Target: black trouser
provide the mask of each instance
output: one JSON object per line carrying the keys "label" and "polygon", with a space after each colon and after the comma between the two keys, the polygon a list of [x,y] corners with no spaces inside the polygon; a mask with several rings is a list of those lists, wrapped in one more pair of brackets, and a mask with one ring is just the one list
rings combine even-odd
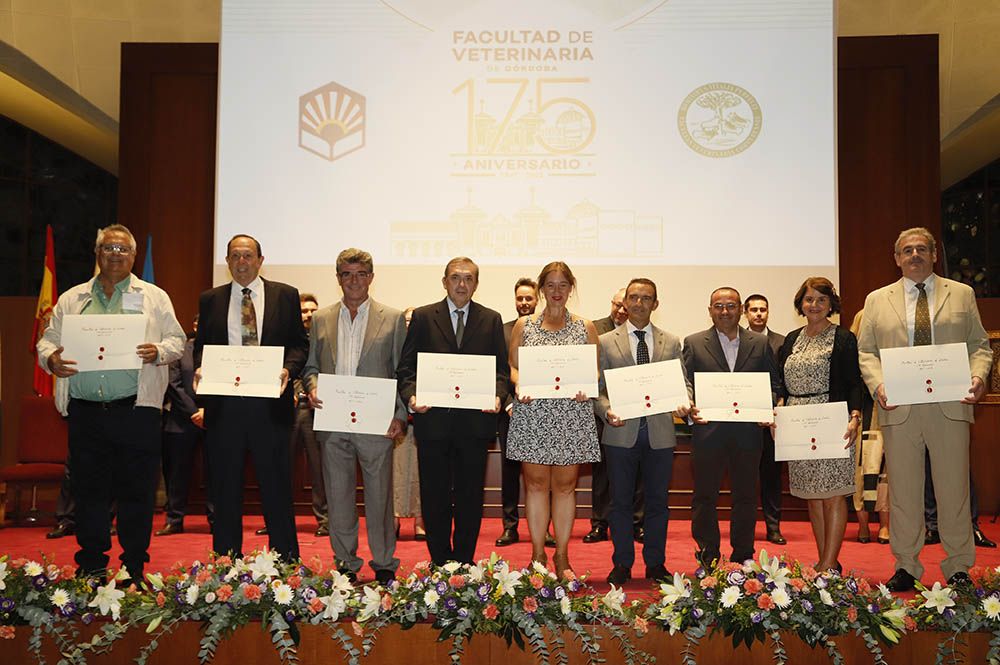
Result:
{"label": "black trouser", "polygon": [[768,533],[779,532],[780,528],[782,494],[781,477],[781,462],[775,462],[775,454],[774,441],[769,428],[762,428],[762,449],[759,467],[760,479],[760,497],[762,513],[766,528]]}
{"label": "black trouser", "polygon": [[134,399],[105,403],[71,400],[69,406],[69,446],[72,469],[71,490],[75,504],[76,536],[80,549],[74,558],[83,573],[104,574],[109,562],[107,551],[111,548],[110,519],[112,501],[117,502],[118,540],[123,550],[120,559],[134,579],[141,579],[148,557],[160,457],[160,410],[152,407],[134,407]]}
{"label": "black trouser", "polygon": [[613,563],[630,569],[634,563],[635,549],[633,520],[635,487],[641,478],[644,485],[644,523],[643,560],[647,567],[664,565],[667,527],[669,517],[668,494],[672,473],[674,448],[654,449],[650,447],[648,427],[643,423],[638,433],[635,445],[631,448],[603,446],[610,484],[611,498],[611,508],[609,518],[612,541],[614,546]]}
{"label": "black trouser", "polygon": [[[591,463],[591,529],[607,529],[609,525],[608,516],[611,502],[608,473],[605,460]],[[633,501],[633,529],[643,526],[644,514],[643,480],[641,476],[637,479]],[[601,418],[596,418],[598,441],[602,439],[604,423]]]}
{"label": "black trouser", "polygon": [[[938,531],[937,506],[931,470],[931,463],[929,455],[925,450],[925,474],[924,497],[925,529],[932,531]],[[978,526],[978,499],[970,468],[970,504],[971,520],[974,527]]]}
{"label": "black trouser", "polygon": [[519,506],[521,490],[521,465],[520,461],[508,459],[506,454],[510,420],[510,416],[506,410],[501,410],[498,419],[498,438],[501,454],[501,492],[502,520],[503,528],[517,530],[519,521]]}
{"label": "black trouser", "polygon": [[305,449],[311,484],[311,506],[312,512],[319,526],[324,526],[328,524],[328,515],[327,502],[323,472],[323,461],[318,441],[313,429],[314,411],[310,408],[298,406],[296,410],[294,423],[292,429],[289,450],[292,457],[292,466],[294,470],[294,459],[297,451],[300,446]]}
{"label": "black trouser", "polygon": [[213,529],[213,548],[217,553],[242,556],[244,470],[246,455],[250,454],[258,482],[265,523],[268,530],[269,547],[291,562],[299,558],[292,500],[290,467],[288,449],[290,426],[276,423],[271,416],[271,399],[226,397],[224,407],[210,423],[207,432],[208,457],[212,475],[210,488],[215,510],[215,523]]}
{"label": "black trouser", "polygon": [[[203,471],[210,497],[211,489],[211,479],[207,451],[203,443],[203,433],[200,429],[181,432],[164,431],[162,451],[163,471],[166,493],[166,525],[182,526],[186,515],[191,481],[194,471],[194,461],[197,448],[202,447]],[[210,498],[206,502],[206,514],[210,525],[214,523],[213,504]]]}
{"label": "black trouser", "polygon": [[427,535],[427,546],[434,564],[440,565],[452,560],[464,563],[473,563],[483,512],[483,489],[489,439],[471,439],[456,431],[449,439],[429,439],[419,438],[417,447],[422,516]]}
{"label": "black trouser", "polygon": [[[761,449],[761,438],[755,424],[733,423],[719,423],[710,425],[696,425],[692,445],[692,460],[694,467],[694,492],[692,502],[692,534],[699,548],[702,561],[707,562],[720,557],[720,533],[717,512],[717,507],[723,475],[728,468],[731,490],[730,542],[733,549],[730,560],[740,562],[754,556],[754,533],[756,521],[757,479]],[[697,430],[701,427],[713,427],[711,434]]]}
{"label": "black trouser", "polygon": [[61,483],[56,505],[55,514],[57,524],[69,527],[75,527],[75,504],[72,497],[71,484],[71,470],[68,456],[67,461],[65,466],[63,479]]}

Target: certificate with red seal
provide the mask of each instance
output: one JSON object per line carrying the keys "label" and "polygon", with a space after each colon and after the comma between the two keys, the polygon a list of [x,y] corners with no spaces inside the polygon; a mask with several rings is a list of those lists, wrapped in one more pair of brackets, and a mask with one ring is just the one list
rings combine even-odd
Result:
{"label": "certificate with red seal", "polygon": [[849,414],[846,401],[830,403],[776,407],[775,412],[775,461],[846,458],[850,456],[850,450],[846,447],[848,443],[844,438],[849,422]]}
{"label": "certificate with red seal", "polygon": [[673,412],[677,407],[691,405],[679,358],[665,361],[608,369],[603,371],[612,413],[624,420]]}
{"label": "certificate with red seal", "polygon": [[769,423],[773,421],[773,409],[770,374],[766,372],[695,372],[695,400],[699,413],[699,417],[707,421]]}
{"label": "certificate with red seal", "polygon": [[195,392],[200,395],[211,395],[278,398],[281,391],[281,375],[284,359],[284,348],[279,346],[257,346],[205,345],[203,349],[201,371],[201,379]]}
{"label": "certificate with red seal", "polygon": [[132,370],[142,368],[142,359],[137,354],[136,347],[145,341],[146,319],[145,315],[129,314],[110,315],[64,315],[61,332],[62,359],[76,361],[75,368],[81,372],[111,370]]}
{"label": "certificate with red seal", "polygon": [[496,408],[497,387],[496,380],[496,357],[491,355],[459,354],[447,354],[418,352],[415,402],[419,406],[442,407],[463,409],[492,410]]}
{"label": "certificate with red seal", "polygon": [[397,382],[393,379],[327,374],[319,374],[317,378],[317,396],[323,405],[314,412],[313,430],[366,434],[385,435],[395,414],[397,403]]}
{"label": "certificate with red seal", "polygon": [[580,392],[591,398],[596,398],[598,394],[598,370],[596,345],[551,345],[520,347],[518,351],[518,394],[536,399],[544,398],[557,399],[561,398],[572,399]]}
{"label": "certificate with red seal", "polygon": [[962,343],[880,349],[884,388],[887,402],[890,406],[959,401],[969,396],[971,384],[971,372],[967,345]]}

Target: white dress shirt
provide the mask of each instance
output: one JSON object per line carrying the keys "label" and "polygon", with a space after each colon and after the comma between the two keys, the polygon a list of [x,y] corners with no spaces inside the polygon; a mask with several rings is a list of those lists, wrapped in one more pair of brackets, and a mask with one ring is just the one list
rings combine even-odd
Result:
{"label": "white dress shirt", "polygon": [[[233,281],[231,287],[231,295],[228,314],[228,340],[230,345],[242,346],[242,314],[243,286]],[[250,296],[254,306],[257,323],[258,344],[262,335],[262,324],[265,304],[263,282],[259,276],[246,286],[251,290]]]}
{"label": "white dress shirt", "polygon": [[361,355],[370,307],[370,297],[359,306],[356,315],[352,321],[349,308],[345,304],[341,304],[338,324],[337,345],[337,355],[335,372],[339,375],[355,376]]}
{"label": "white dress shirt", "polygon": [[[906,321],[909,345],[913,346],[914,337],[915,319],[917,301],[919,297],[919,290],[916,286],[916,282],[906,277],[903,277],[905,309],[906,311]],[[929,312],[931,319],[931,343],[934,344],[934,328],[933,321],[935,289],[936,283],[935,275],[932,273],[924,282],[927,297]]]}
{"label": "white dress shirt", "polygon": [[739,329],[737,329],[737,334],[735,338],[731,340],[726,334],[716,329],[717,334],[725,356],[726,361],[730,371],[734,371],[736,361],[738,356],[740,336],[739,335]]}
{"label": "white dress shirt", "polygon": [[458,317],[455,310],[459,310],[464,312],[463,320],[465,325],[468,326],[468,318],[471,300],[466,303],[463,307],[459,308],[447,297],[445,298],[449,308],[449,312],[452,324],[453,330],[457,335],[457,329]]}
{"label": "white dress shirt", "polygon": [[632,357],[634,363],[638,364],[637,351],[638,341],[638,337],[634,334],[637,329],[646,333],[644,339],[647,344],[650,362],[652,362],[654,355],[654,347],[653,330],[650,322],[644,328],[640,329],[633,325],[629,319],[626,323],[629,343]]}

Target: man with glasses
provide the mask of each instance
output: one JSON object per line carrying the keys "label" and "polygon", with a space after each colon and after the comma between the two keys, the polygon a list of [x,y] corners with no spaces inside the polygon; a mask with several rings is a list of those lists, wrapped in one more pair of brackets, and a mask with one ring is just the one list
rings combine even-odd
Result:
{"label": "man with glasses", "polygon": [[[983,397],[992,362],[988,338],[981,321],[973,290],[965,284],[935,275],[936,245],[933,235],[924,227],[902,230],[894,245],[894,257],[902,278],[867,295],[862,325],[858,335],[859,357],[862,375],[878,406],[878,420],[883,437],[889,485],[891,525],[890,538],[896,572],[885,585],[893,592],[912,590],[924,569],[918,557],[924,542],[923,496],[925,453],[929,455],[937,502],[939,535],[947,555],[939,564],[950,586],[971,582],[967,572],[975,561],[975,547],[969,502],[969,426],[973,419],[973,405]],[[885,392],[880,354],[881,349],[951,343],[967,345],[971,373],[967,397],[960,401],[907,405],[893,404],[893,396]]]}
{"label": "man with glasses", "polygon": [[305,364],[309,343],[301,317],[298,291],[289,285],[262,279],[259,274],[264,261],[259,242],[251,236],[238,234],[227,243],[226,261],[232,277],[231,282],[201,293],[199,304],[199,323],[194,350],[196,382],[199,378],[204,345],[275,346],[284,348],[279,398],[225,396],[203,397],[204,421],[212,477],[211,492],[215,509],[213,548],[217,553],[238,556],[243,555],[243,509],[244,461],[249,451],[255,469],[270,548],[291,562],[299,556],[292,501],[290,457],[288,451],[290,432],[295,417],[292,383]]}
{"label": "man with glasses", "polygon": [[692,502],[692,534],[699,549],[695,556],[701,565],[707,566],[721,557],[720,533],[717,514],[717,506],[723,475],[728,467],[732,506],[730,516],[730,561],[741,562],[754,556],[757,478],[762,444],[760,424],[739,422],[708,422],[698,417],[696,372],[768,372],[771,378],[772,400],[780,388],[775,358],[766,337],[739,327],[742,305],[739,292],[733,287],[721,287],[712,292],[708,309],[713,325],[708,330],[690,335],[684,341],[683,360],[689,381],[694,385],[694,397],[692,439],[692,457],[694,468],[694,492]]}
{"label": "man with glasses", "polygon": [[[376,581],[384,585],[392,580],[400,562],[395,556],[396,541],[392,489],[394,439],[404,432],[407,414],[404,404],[397,398],[395,413],[384,435],[325,432],[320,435],[324,480],[326,485],[330,538],[337,568],[355,581],[364,561],[357,555],[359,522],[356,507],[356,468],[360,465],[363,478],[365,510],[368,543],[372,558],[369,564],[374,571]],[[369,298],[369,289],[374,279],[372,255],[362,250],[351,248],[341,251],[336,260],[337,279],[343,294],[341,301],[313,315],[309,354],[302,381],[314,408],[324,408],[317,395],[317,378],[320,373],[393,379],[406,334],[404,313]]]}
{"label": "man with glasses", "polygon": [[[104,578],[109,560],[111,503],[117,501],[118,539],[123,551],[119,558],[133,581],[142,580],[151,534],[161,448],[161,410],[168,381],[168,364],[182,356],[186,335],[177,320],[170,299],[163,290],[131,274],[137,247],[131,231],[117,223],[99,231],[95,249],[99,272],[92,280],[67,290],[58,300],[50,324],[37,344],[39,366],[58,377],[55,398],[57,409],[68,417],[70,457],[72,461],[71,491],[76,507],[76,533],[79,549],[75,556],[79,576]],[[141,369],[78,371],[76,359],[63,357],[62,332],[65,315],[131,315],[145,317],[145,341],[135,348],[142,361]]]}

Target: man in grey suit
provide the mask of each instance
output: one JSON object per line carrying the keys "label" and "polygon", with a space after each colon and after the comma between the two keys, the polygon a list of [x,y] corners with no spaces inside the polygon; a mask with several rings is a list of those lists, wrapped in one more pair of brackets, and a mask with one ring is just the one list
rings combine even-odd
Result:
{"label": "man in grey suit", "polygon": [[[368,540],[372,558],[369,563],[378,582],[384,585],[392,580],[400,562],[394,555],[396,544],[392,496],[392,457],[394,440],[405,428],[406,408],[397,397],[396,413],[384,436],[335,432],[320,436],[329,515],[330,538],[338,570],[355,579],[364,562],[357,556],[359,523],[355,504],[356,466],[360,463],[363,479]],[[336,261],[337,279],[343,293],[342,301],[313,314],[309,354],[302,377],[314,408],[323,408],[322,401],[317,398],[317,375],[321,373],[393,379],[406,333],[405,319],[402,312],[369,299],[369,289],[374,277],[372,256],[367,252],[349,247],[339,254]]]}
{"label": "man in grey suit", "polygon": [[[762,451],[759,470],[760,474],[760,494],[761,508],[766,527],[766,540],[779,545],[786,545],[787,541],[780,532],[781,504],[781,462],[775,462],[774,440],[770,428],[762,428]],[[769,302],[763,294],[753,294],[744,299],[743,308],[749,329],[756,333],[765,335],[776,358],[786,336],[774,332],[767,327],[769,315]]]}
{"label": "man in grey suit", "polygon": [[717,505],[723,474],[728,467],[731,490],[730,541],[733,549],[729,561],[740,562],[753,557],[756,516],[756,487],[762,440],[758,424],[739,422],[708,422],[698,417],[696,372],[768,372],[771,378],[772,402],[779,389],[779,380],[774,355],[765,337],[740,327],[741,299],[737,289],[730,287],[720,287],[711,294],[708,310],[714,325],[707,330],[690,335],[684,340],[683,357],[684,366],[695,392],[695,405],[692,409],[694,424],[692,432],[692,458],[694,466],[694,492],[692,502],[692,534],[699,548],[695,558],[705,567],[720,558],[720,533],[717,514]]}
{"label": "man in grey suit", "polygon": [[[669,413],[623,420],[611,408],[604,376],[604,370],[681,358],[680,338],[651,324],[650,315],[659,305],[655,283],[645,278],[635,278],[626,287],[627,322],[600,337],[601,355],[600,395],[595,403],[595,412],[607,425],[603,430],[602,441],[611,494],[610,525],[613,546],[613,567],[607,579],[610,584],[620,586],[631,579],[631,569],[635,556],[632,521],[635,490],[640,474],[644,485],[644,524],[643,557],[645,564],[645,578],[653,580],[665,580],[669,574],[664,565],[668,516],[668,492],[672,472],[675,437],[673,415]],[[689,414],[689,404],[680,404],[675,411],[681,418]],[[693,396],[688,382],[688,398]]]}

